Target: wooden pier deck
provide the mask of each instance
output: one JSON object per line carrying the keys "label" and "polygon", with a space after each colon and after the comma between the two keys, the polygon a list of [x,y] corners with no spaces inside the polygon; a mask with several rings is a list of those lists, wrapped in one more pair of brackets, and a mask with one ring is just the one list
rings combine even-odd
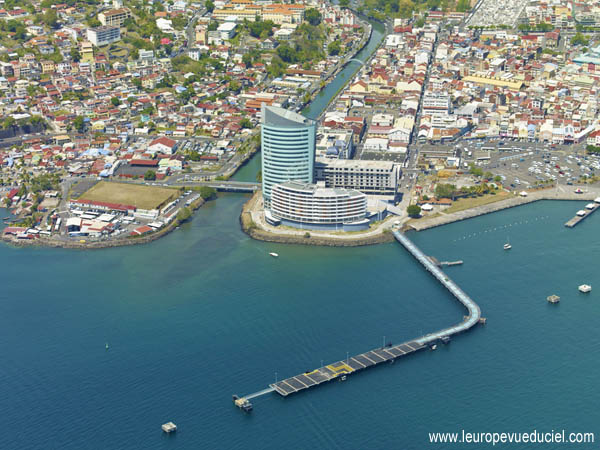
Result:
{"label": "wooden pier deck", "polygon": [[395,359],[418,351],[427,347],[414,341],[410,341],[398,345],[385,347],[376,349],[354,356],[350,357],[346,360],[339,361],[305,373],[294,376],[270,385],[279,395],[286,396],[298,392],[361,370],[387,362],[394,362]]}

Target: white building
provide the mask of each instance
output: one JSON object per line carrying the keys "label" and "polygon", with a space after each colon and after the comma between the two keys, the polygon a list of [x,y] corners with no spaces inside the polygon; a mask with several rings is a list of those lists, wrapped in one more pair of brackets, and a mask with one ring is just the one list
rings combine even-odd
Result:
{"label": "white building", "polygon": [[101,27],[91,28],[87,29],[87,38],[94,46],[99,47],[111,44],[111,43],[119,41],[121,39],[120,30],[119,26],[99,26]]}
{"label": "white building", "polygon": [[235,29],[237,25],[233,22],[225,22],[218,26],[217,30],[220,34],[221,39],[225,40],[229,40],[235,36]]}
{"label": "white building", "polygon": [[167,33],[172,33],[176,30],[172,27],[172,21],[167,19],[162,18],[158,18],[156,21],[156,25],[162,32]]}
{"label": "white building", "polygon": [[339,188],[354,189],[369,195],[389,195],[394,196],[397,192],[397,188],[400,170],[398,165],[389,161],[345,160],[318,158],[315,163],[315,178],[316,182],[323,181],[327,187],[334,188]]}
{"label": "white building", "polygon": [[174,151],[176,145],[176,141],[165,137],[160,137],[151,142],[148,149],[151,153],[155,153],[172,154]]}
{"label": "white building", "polygon": [[286,225],[299,228],[320,229],[343,229],[347,230],[368,228],[367,209],[367,199],[366,195],[355,190],[336,188],[326,188],[323,183],[318,185],[291,181],[273,186],[269,215],[268,219],[274,219]]}
{"label": "white building", "polygon": [[448,93],[442,93],[426,92],[423,97],[423,112],[426,113],[433,113],[431,114],[440,113],[445,114],[449,113],[450,107],[450,97]]}

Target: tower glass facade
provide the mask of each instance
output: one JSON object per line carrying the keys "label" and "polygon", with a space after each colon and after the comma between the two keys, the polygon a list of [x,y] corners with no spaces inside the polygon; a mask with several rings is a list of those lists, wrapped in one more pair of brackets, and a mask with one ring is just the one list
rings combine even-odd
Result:
{"label": "tower glass facade", "polygon": [[262,189],[265,206],[269,208],[273,185],[293,180],[312,184],[314,177],[315,144],[316,136],[316,126],[315,122],[299,114],[277,107],[263,105],[261,109],[262,180]]}

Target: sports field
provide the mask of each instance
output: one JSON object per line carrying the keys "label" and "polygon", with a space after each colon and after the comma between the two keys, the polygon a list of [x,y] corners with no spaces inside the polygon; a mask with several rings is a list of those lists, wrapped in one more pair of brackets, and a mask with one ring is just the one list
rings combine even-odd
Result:
{"label": "sports field", "polygon": [[137,208],[150,210],[155,209],[176,198],[179,194],[177,189],[143,185],[102,181],[95,185],[79,197],[80,200],[85,200],[116,203],[136,206]]}

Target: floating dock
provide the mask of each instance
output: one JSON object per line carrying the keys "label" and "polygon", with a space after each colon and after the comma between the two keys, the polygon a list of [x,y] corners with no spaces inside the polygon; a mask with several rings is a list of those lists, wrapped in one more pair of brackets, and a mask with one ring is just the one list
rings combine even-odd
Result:
{"label": "floating dock", "polygon": [[577,212],[575,216],[567,222],[565,224],[566,227],[573,228],[581,222],[588,217],[598,209],[600,208],[600,198],[596,198],[593,203],[588,203],[585,208]]}
{"label": "floating dock", "polygon": [[435,265],[439,267],[444,266],[451,266],[462,265],[463,261],[462,260],[454,261],[441,261],[441,262],[436,258],[433,256],[428,256],[428,259]]}
{"label": "floating dock", "polygon": [[168,434],[172,433],[177,431],[177,426],[172,422],[168,422],[164,424],[161,427],[163,431],[164,432]]}
{"label": "floating dock", "polygon": [[[381,347],[317,368],[271,384],[267,388],[250,395],[242,397],[234,396],[234,403],[243,410],[252,410],[251,403],[248,409],[244,409],[242,405],[248,406],[250,399],[272,392],[276,392],[283,397],[311,388],[336,379],[345,380],[347,376],[361,370],[388,362],[393,363],[396,359],[419,351],[429,347],[434,348],[438,342],[447,344],[451,341],[451,336],[468,330],[479,323],[485,323],[485,318],[481,318],[480,307],[439,268],[440,262],[427,256],[411,241],[403,234],[398,231],[393,231],[394,237],[402,245],[443,285],[447,288],[460,303],[464,305],[468,312],[459,324],[400,344]],[[463,261],[445,264],[448,265],[459,264]]]}

